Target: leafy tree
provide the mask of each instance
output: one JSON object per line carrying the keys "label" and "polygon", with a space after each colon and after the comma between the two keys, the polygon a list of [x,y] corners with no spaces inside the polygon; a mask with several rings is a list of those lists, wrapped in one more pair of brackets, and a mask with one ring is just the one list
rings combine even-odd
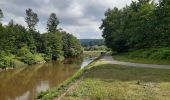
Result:
{"label": "leafy tree", "polygon": [[38,15],[32,11],[33,10],[29,8],[29,9],[26,10],[26,16],[25,20],[28,26],[29,30],[34,31],[35,29],[36,24],[39,22]]}
{"label": "leafy tree", "polygon": [[57,31],[57,27],[59,23],[59,21],[55,13],[52,13],[49,18],[47,24],[47,28],[48,32],[56,32]]}
{"label": "leafy tree", "polygon": [[80,55],[82,52],[82,48],[80,44],[78,39],[72,35],[65,32],[62,32],[63,37],[62,35],[63,45],[64,57],[68,58],[66,57],[72,57]]}
{"label": "leafy tree", "polygon": [[58,32],[54,33],[46,33],[44,37],[44,44],[45,48],[44,46],[45,50],[45,53],[48,54],[53,53],[51,55],[53,59],[58,59],[63,56],[62,48],[63,48],[62,38],[60,33]]}
{"label": "leafy tree", "polygon": [[164,46],[168,45],[169,47],[170,43],[170,29],[169,24],[170,26],[169,22],[170,24],[170,19],[169,15],[170,17],[170,11],[169,13],[170,9],[170,1],[168,0],[160,0],[160,2],[155,11],[155,17],[156,15],[155,23],[156,21],[155,27],[156,25],[155,30],[156,34],[160,34],[159,35],[158,37],[162,39],[158,39],[157,42],[158,43],[160,44],[158,45]]}

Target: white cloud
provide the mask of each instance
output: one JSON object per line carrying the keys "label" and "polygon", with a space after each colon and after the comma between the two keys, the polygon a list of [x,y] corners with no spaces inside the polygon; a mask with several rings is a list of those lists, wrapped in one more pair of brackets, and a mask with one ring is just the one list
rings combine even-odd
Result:
{"label": "white cloud", "polygon": [[108,8],[112,8],[116,6],[116,7],[121,8],[127,4],[128,4],[132,1],[130,0],[1,0],[0,5],[4,13],[5,17],[3,21],[3,23],[7,24],[10,19],[13,19],[15,22],[23,25],[26,26],[25,19],[24,21],[25,13],[25,9],[30,8],[32,8],[39,16],[40,21],[37,27],[37,29],[41,32],[45,32],[46,30],[46,23],[49,16],[52,12],[56,13],[61,23],[60,22],[60,27],[69,32],[73,34],[79,38],[101,38],[101,30],[99,30],[99,27],[101,23],[101,19],[104,17],[104,13]]}

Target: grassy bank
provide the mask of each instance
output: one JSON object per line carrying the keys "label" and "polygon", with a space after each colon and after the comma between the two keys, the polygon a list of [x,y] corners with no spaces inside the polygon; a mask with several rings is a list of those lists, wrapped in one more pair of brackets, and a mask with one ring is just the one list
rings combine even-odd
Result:
{"label": "grassy bank", "polygon": [[54,98],[59,96],[66,91],[67,91],[67,90],[69,87],[70,86],[73,84],[74,84],[74,82],[82,77],[84,73],[88,71],[91,67],[95,65],[96,61],[100,58],[96,58],[95,60],[88,65],[83,69],[81,69],[77,72],[75,73],[77,74],[75,74],[70,78],[62,83],[56,87],[48,90],[46,92],[42,92],[38,95],[36,99],[39,100],[52,100]]}
{"label": "grassy bank", "polygon": [[170,48],[151,48],[149,49],[143,49],[134,51],[130,51],[126,53],[118,54],[114,54],[113,57],[114,59],[124,61],[132,62],[141,63],[156,64],[170,64]]}
{"label": "grassy bank", "polygon": [[168,100],[170,97],[170,78],[169,80],[170,74],[170,70],[164,69],[160,69],[142,68],[138,68],[122,66],[110,64],[100,64],[96,66],[87,71],[83,76],[83,78],[81,82],[71,91],[70,90],[62,100]]}

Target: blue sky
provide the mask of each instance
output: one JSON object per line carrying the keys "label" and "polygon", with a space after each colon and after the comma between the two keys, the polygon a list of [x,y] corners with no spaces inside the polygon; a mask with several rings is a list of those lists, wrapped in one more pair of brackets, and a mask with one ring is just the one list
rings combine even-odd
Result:
{"label": "blue sky", "polygon": [[0,7],[4,13],[3,24],[7,24],[12,18],[16,24],[17,23],[24,25],[26,28],[25,18],[24,20],[25,14],[25,10],[28,8],[32,8],[34,12],[38,13],[39,20],[40,20],[36,28],[36,29],[40,31],[41,33],[46,32],[46,25],[49,15],[54,12],[56,14],[60,21],[60,23],[59,27],[68,32],[71,33],[80,39],[96,39],[101,38],[102,32],[99,28],[101,24],[101,20],[104,16],[104,12],[109,8],[117,7],[120,8],[130,4],[131,0],[0,0]]}

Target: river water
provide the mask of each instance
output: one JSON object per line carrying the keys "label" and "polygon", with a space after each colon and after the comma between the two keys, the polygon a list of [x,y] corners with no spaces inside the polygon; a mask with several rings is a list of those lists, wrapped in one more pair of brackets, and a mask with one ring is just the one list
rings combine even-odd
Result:
{"label": "river water", "polygon": [[74,59],[68,59],[62,62],[54,61],[49,62],[44,64],[34,65],[21,68],[17,68],[12,70],[9,70],[0,72],[0,100],[34,100],[35,96],[36,97],[39,92],[44,91],[48,89],[56,86],[73,75],[76,71],[88,64],[94,59],[85,58],[85,59],[76,58]]}

